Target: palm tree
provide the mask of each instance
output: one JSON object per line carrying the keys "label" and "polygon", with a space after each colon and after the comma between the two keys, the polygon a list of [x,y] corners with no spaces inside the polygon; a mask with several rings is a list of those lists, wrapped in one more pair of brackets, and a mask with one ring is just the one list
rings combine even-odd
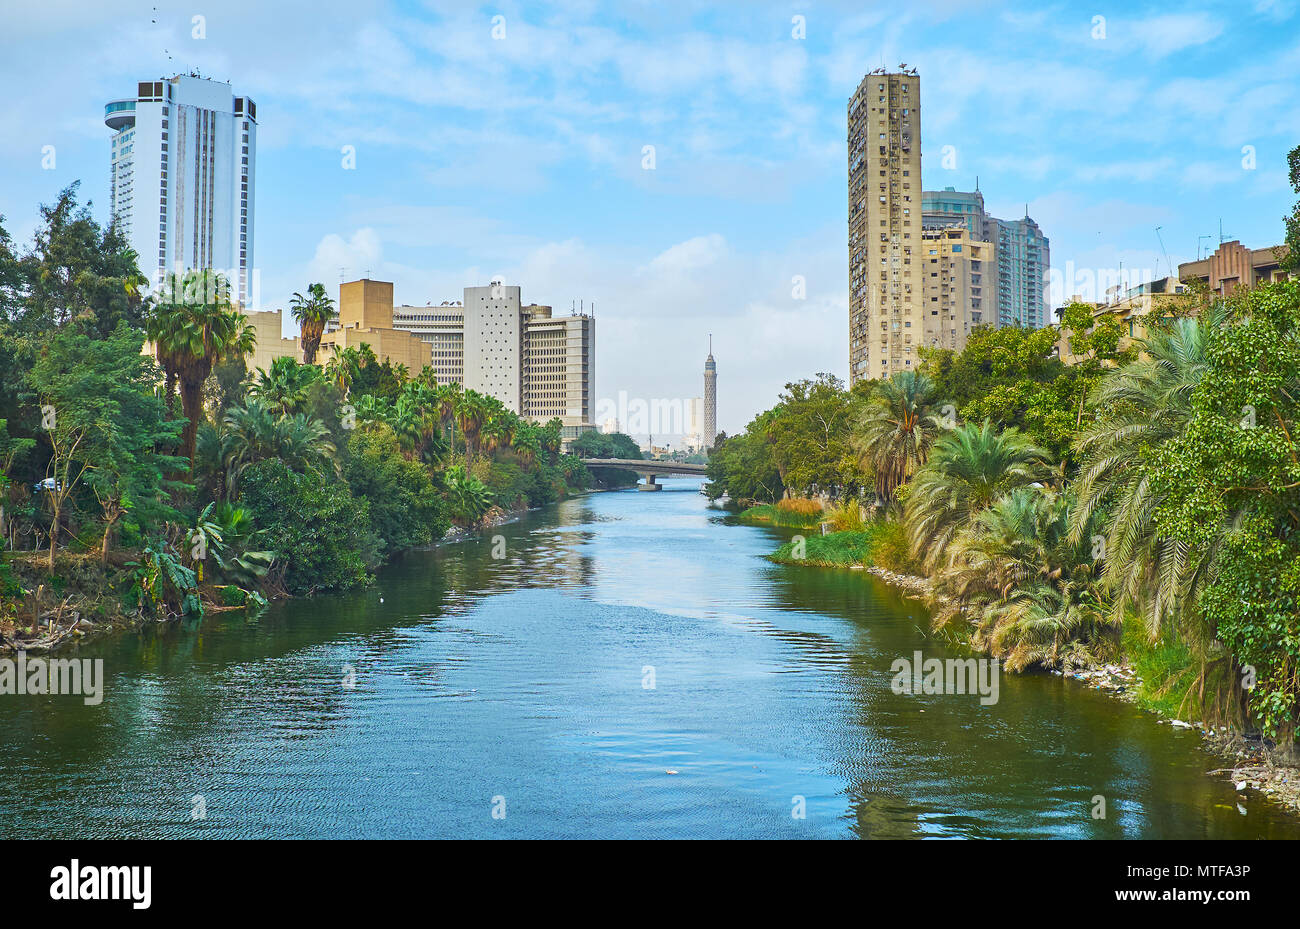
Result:
{"label": "palm tree", "polygon": [[1074,541],[1069,532],[1069,499],[1037,487],[1016,487],[977,515],[971,526],[959,533],[950,549],[948,564],[936,578],[937,628],[968,617],[974,621],[973,644],[1005,659],[1009,671],[1037,665],[1056,667],[1067,661],[1095,661],[1116,644],[1119,624],[1109,619],[1098,592],[1097,566],[1087,542]]}
{"label": "palm tree", "polygon": [[315,363],[316,354],[326,325],[334,316],[334,301],[329,297],[323,284],[315,283],[308,286],[308,296],[295,292],[290,302],[293,317],[300,325],[303,354],[303,363],[310,365]]}
{"label": "palm tree", "polygon": [[456,409],[460,403],[463,392],[461,385],[455,381],[448,384],[438,386],[434,388],[432,400],[436,414],[441,422],[450,426],[450,436],[449,447],[450,451],[454,456],[455,446]]}
{"label": "palm tree", "polygon": [[356,351],[353,347],[346,347],[334,353],[325,365],[326,373],[344,395],[348,394],[355,372],[355,368],[350,362],[350,353],[354,355]]}
{"label": "palm tree", "polygon": [[875,386],[872,399],[859,420],[852,441],[855,450],[870,464],[875,474],[876,503],[883,506],[892,501],[895,490],[926,462],[928,452],[937,432],[937,425],[932,406],[934,386],[927,376],[912,371],[901,371]]}
{"label": "palm tree", "polygon": [[260,397],[278,414],[293,414],[303,410],[307,402],[311,385],[318,379],[320,369],[310,365],[299,364],[292,356],[273,359],[269,372],[259,369],[257,380],[249,389],[250,396]]}
{"label": "palm tree", "polygon": [[232,408],[225,418],[222,442],[222,459],[226,474],[228,496],[233,496],[239,478],[247,467],[262,460],[279,459],[290,469],[300,472],[338,468],[334,458],[336,450],[326,426],[321,420],[303,414],[279,415],[260,398],[250,398],[246,404]]}
{"label": "palm tree", "polygon": [[965,424],[947,432],[935,442],[926,465],[917,472],[908,491],[903,520],[914,555],[920,559],[926,570],[932,572],[940,564],[956,534],[971,524],[976,516],[1008,491],[1046,479],[1050,471],[1046,453],[1013,427],[999,432],[987,419],[982,425]]}
{"label": "palm tree", "polygon": [[456,406],[454,416],[460,428],[466,444],[466,468],[472,467],[474,455],[478,448],[480,431],[489,414],[489,406],[485,397],[474,390],[465,390],[460,397]]}
{"label": "palm tree", "polygon": [[491,498],[486,486],[463,466],[455,465],[445,471],[444,478],[450,516],[461,525],[469,525],[478,521],[491,505]]}
{"label": "palm tree", "polygon": [[480,430],[481,445],[484,451],[491,453],[509,445],[516,426],[509,419],[514,415],[508,411],[493,411],[483,423]]}
{"label": "palm tree", "polygon": [[335,352],[326,365],[326,373],[346,396],[362,370],[372,364],[377,364],[377,358],[368,343],[361,343],[360,347],[348,346]]}
{"label": "palm tree", "polygon": [[1226,309],[1217,304],[1195,318],[1181,318],[1150,330],[1140,345],[1140,358],[1104,376],[1088,398],[1099,416],[1074,442],[1082,461],[1074,487],[1078,500],[1070,523],[1074,539],[1082,538],[1097,511],[1106,510],[1104,582],[1114,593],[1113,607],[1117,616],[1130,608],[1140,609],[1153,640],[1172,617],[1180,614],[1196,603],[1219,543],[1194,553],[1186,544],[1158,536],[1154,517],[1165,498],[1152,490],[1144,462],[1149,451],[1183,434],[1192,413],[1192,397],[1208,365],[1207,349],[1212,333],[1224,324]]}
{"label": "palm tree", "polygon": [[224,277],[212,271],[202,270],[167,276],[152,301],[146,317],[147,336],[157,347],[158,360],[166,372],[168,393],[178,384],[183,414],[187,422],[182,434],[183,453],[193,467],[198,426],[203,416],[203,386],[216,364],[224,358],[247,355],[255,347],[256,331],[230,302],[230,284]]}

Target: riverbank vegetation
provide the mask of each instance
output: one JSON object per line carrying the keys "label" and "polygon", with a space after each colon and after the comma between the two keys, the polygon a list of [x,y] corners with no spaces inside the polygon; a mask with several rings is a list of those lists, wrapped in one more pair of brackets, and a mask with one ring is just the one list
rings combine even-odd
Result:
{"label": "riverbank vegetation", "polygon": [[[1079,303],[1064,308],[1060,326],[1039,331],[976,328],[964,351],[922,350],[917,369],[847,388],[827,374],[788,385],[777,406],[757,416],[741,435],[722,438],[709,463],[709,495],[775,508],[790,495],[841,509],[853,507],[896,544],[867,544],[858,531],[807,539],[807,562],[838,564],[860,552],[862,562],[926,578],[936,627],[1003,659],[1008,670],[1083,666],[1122,657],[1143,670],[1143,701],[1186,718],[1258,731],[1278,745],[1277,757],[1293,762],[1300,707],[1300,315],[1300,224],[1288,230],[1290,280],[1237,290],[1225,298],[1197,288],[1162,305],[1160,318],[1144,317],[1146,331],[1129,340],[1115,319]],[[1300,193],[1300,153],[1291,156],[1292,182]],[[1059,338],[1078,362],[1066,366],[1055,349]],[[789,544],[776,557],[793,561]]]}
{"label": "riverbank vegetation", "polygon": [[[415,373],[377,358],[367,345],[345,348],[317,364],[279,357],[265,371],[247,369],[256,334],[231,299],[229,283],[210,271],[169,277],[147,296],[135,257],[115,228],[101,228],[76,200],[75,184],[42,211],[33,245],[18,250],[0,223],[0,636],[11,646],[57,639],[59,624],[125,616],[162,619],[265,602],[269,596],[347,589],[365,584],[385,559],[440,539],[450,526],[473,527],[491,522],[505,511],[541,505],[589,485],[590,477],[578,457],[562,453],[559,420],[537,425],[490,397],[438,381],[431,367]],[[303,327],[306,359],[314,362],[333,304],[321,284],[294,296],[293,313]]]}
{"label": "riverbank vegetation", "polygon": [[845,530],[824,534],[798,536],[782,545],[768,557],[771,561],[782,564],[798,564],[825,567],[853,568],[873,564],[873,554],[875,546],[885,527],[885,523],[874,523],[861,530]]}

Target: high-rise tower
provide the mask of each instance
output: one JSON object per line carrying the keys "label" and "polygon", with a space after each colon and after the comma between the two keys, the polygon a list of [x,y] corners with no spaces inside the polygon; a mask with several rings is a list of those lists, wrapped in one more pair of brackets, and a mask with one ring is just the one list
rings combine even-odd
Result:
{"label": "high-rise tower", "polygon": [[112,101],[105,106],[105,124],[116,132],[112,140],[111,209],[128,242],[138,255],[140,270],[156,285],[164,272],[211,268],[227,276],[241,304],[247,305],[250,293],[249,271],[253,266],[254,172],[256,156],[257,106],[251,99],[232,95],[231,85],[191,75],[178,75],[166,80],[138,83],[136,96]]}
{"label": "high-rise tower", "polygon": [[921,266],[916,260],[922,240],[920,107],[919,78],[915,71],[886,72],[882,67],[865,76],[848,104],[849,336],[850,381],[891,376],[896,371],[916,369],[924,330]]}
{"label": "high-rise tower", "polygon": [[717,435],[717,402],[716,383],[717,379],[716,364],[712,351],[711,333],[709,339],[709,353],[705,362],[704,377],[703,420],[703,443],[705,448],[712,448]]}

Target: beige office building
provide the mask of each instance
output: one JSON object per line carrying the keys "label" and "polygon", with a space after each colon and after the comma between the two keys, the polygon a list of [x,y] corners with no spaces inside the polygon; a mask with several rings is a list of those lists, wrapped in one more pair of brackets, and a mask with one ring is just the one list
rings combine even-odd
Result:
{"label": "beige office building", "polygon": [[973,237],[964,222],[923,229],[920,260],[923,278],[924,327],[920,336],[904,330],[904,348],[914,341],[928,347],[964,351],[971,329],[988,321],[986,314],[996,292],[997,268],[994,245]]}
{"label": "beige office building", "polygon": [[245,366],[250,373],[269,370],[273,361],[281,357],[292,357],[302,361],[301,341],[297,338],[283,338],[282,333],[282,312],[278,310],[246,312],[248,323],[254,327],[256,334],[256,343],[253,353],[245,358]]}
{"label": "beige office building", "polygon": [[363,344],[368,345],[381,362],[388,361],[395,365],[404,365],[411,377],[417,376],[431,361],[429,346],[425,342],[394,325],[393,283],[362,279],[340,284],[337,317],[322,337],[317,361],[324,362],[330,355],[346,348],[358,348]]}
{"label": "beige office building", "polygon": [[848,104],[849,332],[850,382],[889,376],[896,371],[916,369],[926,318],[920,262],[915,260],[922,245],[920,106],[919,77],[914,71],[887,72],[882,69],[866,74]]}
{"label": "beige office building", "polygon": [[430,347],[438,383],[458,382],[469,388],[495,397],[512,410],[538,423],[559,417],[566,440],[595,428],[591,421],[591,388],[594,378],[595,317],[585,314],[555,316],[550,305],[522,304],[520,287],[494,283],[488,286],[464,288],[463,301],[422,306],[395,307],[393,325],[424,340]]}

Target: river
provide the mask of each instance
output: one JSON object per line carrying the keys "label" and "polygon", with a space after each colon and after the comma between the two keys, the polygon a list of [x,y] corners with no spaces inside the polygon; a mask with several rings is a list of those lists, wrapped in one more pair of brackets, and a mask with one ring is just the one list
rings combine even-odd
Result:
{"label": "river", "polygon": [[925,634],[925,610],[862,572],[776,566],[763,559],[788,532],[738,525],[707,505],[694,480],[667,480],[661,493],[620,492],[585,495],[530,514],[489,537],[408,554],[362,593],[277,603],[257,618],[232,613],[89,643],[75,656],[104,659],[105,699],[94,707],[75,697],[0,696],[0,837],[529,837],[831,837],[1300,838],[1300,822],[1255,795],[1243,801],[1223,779],[1205,776],[1218,762],[1199,748],[1200,738],[1078,683],[1049,675],[1005,675],[996,705],[982,706],[978,695],[896,695],[890,688],[894,658],[953,654]]}

